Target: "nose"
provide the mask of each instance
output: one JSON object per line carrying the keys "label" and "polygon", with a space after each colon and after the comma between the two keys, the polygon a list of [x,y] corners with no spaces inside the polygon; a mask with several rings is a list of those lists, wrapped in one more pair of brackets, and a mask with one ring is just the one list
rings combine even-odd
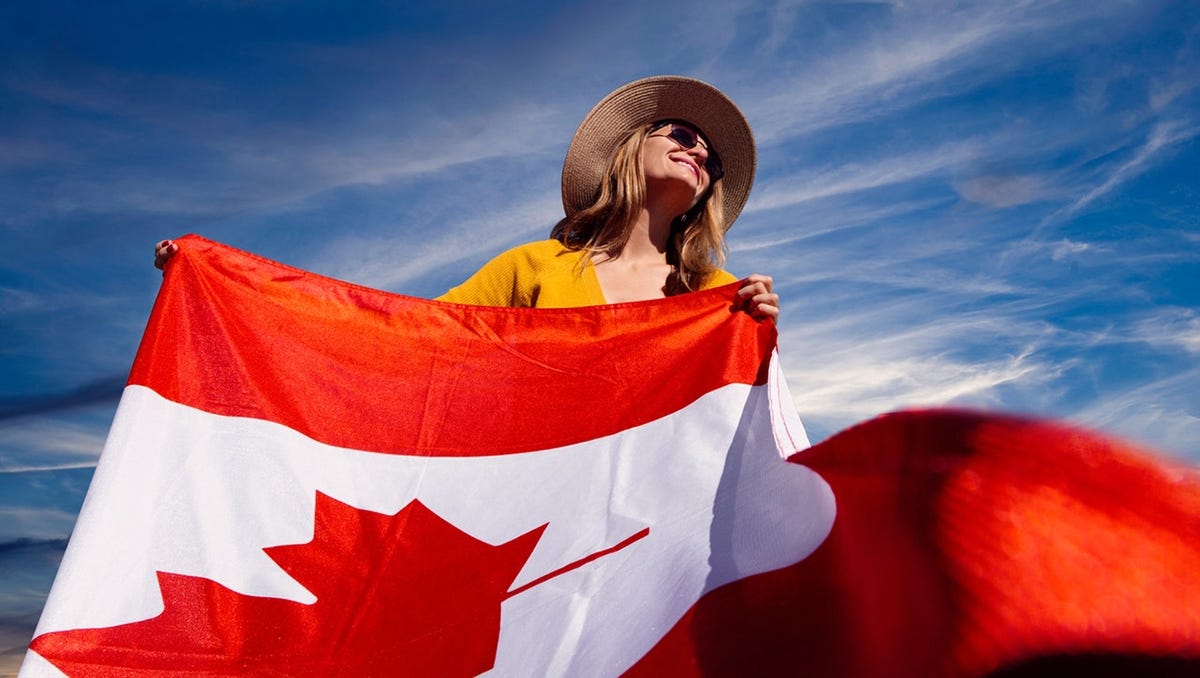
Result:
{"label": "nose", "polygon": [[704,146],[702,141],[691,148],[686,150],[687,153],[695,159],[702,168],[708,157],[708,150]]}

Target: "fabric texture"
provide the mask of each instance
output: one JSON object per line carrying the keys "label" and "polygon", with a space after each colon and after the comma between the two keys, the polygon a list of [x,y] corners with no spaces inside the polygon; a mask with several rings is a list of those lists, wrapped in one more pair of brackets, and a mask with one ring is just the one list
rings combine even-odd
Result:
{"label": "fabric texture", "polygon": [[[602,305],[606,303],[592,263],[580,267],[585,252],[569,250],[556,240],[548,239],[518,246],[495,257],[464,282],[441,295],[437,300],[455,303],[487,306],[547,308],[571,308]],[[701,289],[711,289],[735,282],[738,278],[722,270],[711,277]]]}

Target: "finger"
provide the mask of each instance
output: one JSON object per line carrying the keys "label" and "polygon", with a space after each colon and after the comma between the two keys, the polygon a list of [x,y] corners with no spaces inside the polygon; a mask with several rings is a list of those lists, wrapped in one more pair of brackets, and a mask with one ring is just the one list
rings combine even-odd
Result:
{"label": "finger", "polygon": [[765,291],[770,292],[773,288],[773,279],[769,276],[758,274],[752,274],[746,278],[746,282],[751,283],[757,283],[762,285]]}
{"label": "finger", "polygon": [[752,304],[754,308],[770,307],[775,309],[779,309],[780,305],[778,297],[774,295],[759,295],[752,300]]}
{"label": "finger", "polygon": [[738,295],[745,299],[751,299],[759,295],[771,292],[760,282],[755,282],[748,285],[744,286],[738,290]]}
{"label": "finger", "polygon": [[766,293],[757,295],[748,301],[747,310],[751,315],[757,319],[769,318],[773,320],[777,320],[780,313],[780,304],[778,295],[771,293]]}
{"label": "finger", "polygon": [[768,319],[773,321],[777,321],[780,314],[780,310],[778,306],[767,303],[759,303],[750,313],[753,318],[760,321]]}

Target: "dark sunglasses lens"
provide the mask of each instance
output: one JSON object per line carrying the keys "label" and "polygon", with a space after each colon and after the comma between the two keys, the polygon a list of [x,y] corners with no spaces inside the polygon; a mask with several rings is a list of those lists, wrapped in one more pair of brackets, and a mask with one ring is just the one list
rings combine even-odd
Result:
{"label": "dark sunglasses lens", "polygon": [[[670,126],[669,136],[686,149],[694,148],[700,141],[698,134],[688,127],[667,122]],[[707,157],[705,164],[705,169],[711,181],[715,181],[723,177],[723,168],[719,157],[716,152],[706,145]]]}
{"label": "dark sunglasses lens", "polygon": [[718,155],[714,152],[711,149],[705,163],[705,167],[706,171],[709,176],[710,181],[716,181],[723,177],[723,168]]}
{"label": "dark sunglasses lens", "polygon": [[677,125],[672,125],[670,136],[686,149],[690,149],[696,146],[699,140],[696,134],[688,128]]}
{"label": "dark sunglasses lens", "polygon": [[706,169],[709,175],[710,181],[717,181],[723,177],[723,169],[718,162],[717,164],[710,163],[706,163]]}

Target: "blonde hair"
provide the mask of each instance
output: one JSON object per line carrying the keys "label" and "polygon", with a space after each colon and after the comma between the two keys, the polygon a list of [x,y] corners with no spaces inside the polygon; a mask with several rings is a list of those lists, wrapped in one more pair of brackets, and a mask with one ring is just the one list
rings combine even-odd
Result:
{"label": "blonde hair", "polygon": [[[647,124],[632,130],[611,156],[595,200],[590,206],[560,220],[549,235],[571,250],[586,252],[581,263],[585,266],[597,252],[614,259],[622,252],[645,201],[646,186],[642,162],[642,145],[655,125]],[[674,267],[663,290],[668,296],[701,289],[707,280],[724,264],[726,252],[722,186],[718,179],[692,208],[672,221],[666,259]]]}

